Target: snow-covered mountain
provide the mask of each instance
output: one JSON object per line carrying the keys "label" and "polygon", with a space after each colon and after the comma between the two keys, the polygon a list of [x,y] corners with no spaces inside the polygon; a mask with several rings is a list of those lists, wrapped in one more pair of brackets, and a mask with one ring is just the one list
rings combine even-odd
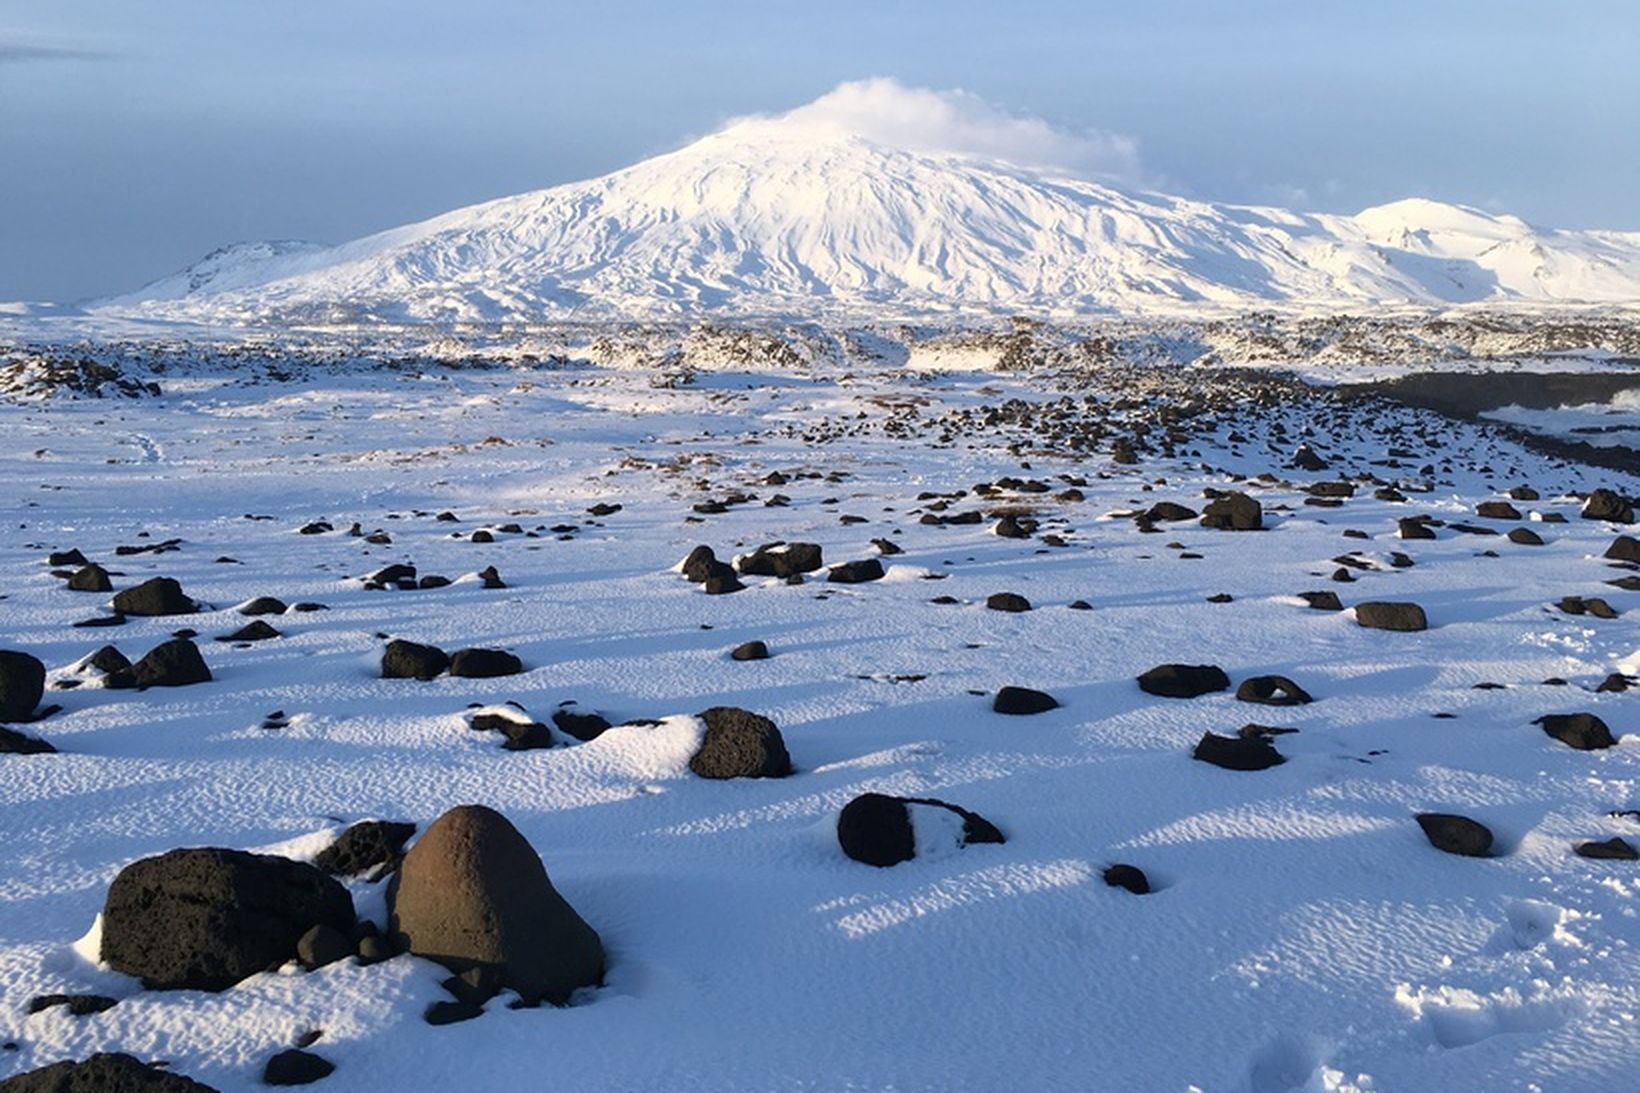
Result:
{"label": "snow-covered mountain", "polygon": [[744,314],[794,316],[1132,313],[1295,304],[1323,307],[1523,301],[1632,304],[1640,301],[1640,233],[1548,230],[1469,208],[1414,198],[1347,216],[1217,204],[1158,194],[970,150],[952,152],[813,113],[813,103],[787,115],[744,119],[678,150],[595,179],[492,201],[333,247],[286,243],[238,245],[140,291],[95,304],[98,313],[210,321],[477,321]]}

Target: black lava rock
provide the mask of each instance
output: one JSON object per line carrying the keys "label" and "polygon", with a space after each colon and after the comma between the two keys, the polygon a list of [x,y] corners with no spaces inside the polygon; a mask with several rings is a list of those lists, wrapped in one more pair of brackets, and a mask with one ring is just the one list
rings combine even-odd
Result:
{"label": "black lava rock", "polygon": [[1004,843],[1004,836],[994,825],[977,814],[946,802],[928,798],[903,798],[867,792],[850,801],[838,815],[837,830],[839,843],[847,857],[873,866],[886,867],[913,860],[916,855],[915,831],[908,805],[920,805],[945,809],[961,817],[963,823],[958,845],[966,846],[978,843]]}
{"label": "black lava rock", "polygon": [[276,1054],[269,1059],[264,1069],[263,1080],[265,1084],[277,1086],[291,1086],[311,1084],[326,1077],[335,1070],[334,1064],[313,1053],[298,1049],[289,1049]]}
{"label": "black lava rock", "polygon": [[1565,715],[1546,715],[1537,719],[1533,723],[1542,726],[1546,734],[1578,750],[1595,750],[1613,747],[1616,743],[1606,723],[1599,717],[1590,713],[1576,713]]}
{"label": "black lava rock", "polygon": [[103,913],[102,958],[117,971],[139,977],[149,989],[223,990],[258,972],[274,969],[297,957],[297,943],[313,926],[324,924],[346,933],[355,921],[352,899],[342,886],[314,866],[279,857],[218,848],[175,850],[127,865],[110,885]]}
{"label": "black lava rock", "polygon": [[1307,704],[1313,701],[1312,697],[1294,681],[1287,677],[1276,675],[1250,677],[1238,687],[1235,697],[1238,701],[1275,706],[1291,706]]}
{"label": "black lava rock", "polygon": [[153,648],[135,663],[131,672],[134,685],[140,688],[183,686],[212,681],[212,676],[196,645],[186,638],[177,638]]}
{"label": "black lava rock", "polygon": [[1059,707],[1060,703],[1050,695],[1044,692],[1016,686],[1005,686],[998,691],[994,698],[992,708],[994,712],[1010,715],[1030,715],[1048,711]]}
{"label": "black lava rock", "polygon": [[1187,699],[1210,693],[1228,690],[1230,683],[1228,676],[1218,666],[1204,665],[1164,664],[1151,669],[1137,678],[1138,686],[1147,693],[1162,697]]}
{"label": "black lava rock", "polygon": [[459,650],[451,656],[449,666],[450,676],[466,678],[493,678],[520,674],[523,670],[522,662],[516,655],[500,650],[475,648]]}
{"label": "black lava rock", "polygon": [[351,826],[333,843],[316,856],[315,865],[328,874],[339,876],[353,876],[384,867],[395,867],[400,859],[405,842],[414,834],[417,825],[407,822],[365,821]]}
{"label": "black lava rock", "polygon": [[436,647],[414,643],[400,639],[390,642],[384,652],[382,663],[382,677],[415,679],[424,681],[433,679],[444,672],[450,665],[450,659],[448,655]]}
{"label": "black lava rock", "polygon": [[1366,602],[1357,605],[1355,609],[1356,622],[1362,627],[1385,630],[1405,632],[1424,631],[1428,625],[1424,610],[1419,605],[1412,603]]}
{"label": "black lava rock", "polygon": [[1493,834],[1488,828],[1474,820],[1458,815],[1438,813],[1420,813],[1415,818],[1432,846],[1445,852],[1457,855],[1475,857],[1489,857],[1493,841]]}
{"label": "black lava rock", "polygon": [[0,650],[0,721],[23,721],[29,719],[43,697],[46,671],[42,661],[30,654],[18,651]]}
{"label": "black lava rock", "polygon": [[790,757],[778,728],[771,720],[742,709],[731,707],[714,707],[699,714],[707,727],[701,747],[689,762],[690,769],[699,776],[713,779],[786,777],[792,773]]}
{"label": "black lava rock", "polygon": [[166,577],[157,577],[115,594],[113,601],[114,612],[126,615],[145,616],[165,616],[196,613],[197,609],[195,602],[184,594],[178,581]]}
{"label": "black lava rock", "polygon": [[1259,771],[1284,763],[1285,759],[1263,735],[1226,737],[1206,732],[1193,750],[1193,758],[1228,770],[1241,771]]}
{"label": "black lava rock", "polygon": [[1151,887],[1147,877],[1141,870],[1134,866],[1126,864],[1116,864],[1106,868],[1103,873],[1103,880],[1108,886],[1122,888],[1135,895],[1145,895],[1150,893]]}

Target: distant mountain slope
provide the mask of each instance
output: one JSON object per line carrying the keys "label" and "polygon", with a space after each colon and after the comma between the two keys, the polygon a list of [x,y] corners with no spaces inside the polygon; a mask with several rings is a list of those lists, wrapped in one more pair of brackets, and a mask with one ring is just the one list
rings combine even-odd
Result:
{"label": "distant mountain slope", "polygon": [[1347,216],[1214,204],[1128,189],[990,158],[892,146],[837,127],[788,122],[793,116],[744,120],[684,148],[592,180],[492,201],[334,247],[287,243],[236,245],[138,292],[95,304],[100,313],[211,321],[502,321],[587,316],[940,314],[963,313],[1138,313],[1218,306],[1241,308],[1289,303],[1335,308],[1500,301],[1640,303],[1640,233],[1542,230],[1514,218],[1423,200],[1400,201]]}

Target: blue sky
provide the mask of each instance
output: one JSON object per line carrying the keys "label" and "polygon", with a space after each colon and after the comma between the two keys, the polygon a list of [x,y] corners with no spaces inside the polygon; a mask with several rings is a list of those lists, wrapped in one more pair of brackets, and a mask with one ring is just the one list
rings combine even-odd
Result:
{"label": "blue sky", "polygon": [[1132,138],[1145,179],[1197,197],[1349,212],[1411,194],[1511,211],[1542,225],[1640,230],[1640,4],[1631,2],[1519,3],[1509,0],[1079,3],[640,2],[570,3],[402,0],[0,0],[0,299],[73,299],[128,289],[184,266],[222,243],[261,238],[346,239],[476,201],[602,173],[713,130],[728,116],[793,108],[847,80],[886,75],[912,87],[962,88],[1013,112]]}

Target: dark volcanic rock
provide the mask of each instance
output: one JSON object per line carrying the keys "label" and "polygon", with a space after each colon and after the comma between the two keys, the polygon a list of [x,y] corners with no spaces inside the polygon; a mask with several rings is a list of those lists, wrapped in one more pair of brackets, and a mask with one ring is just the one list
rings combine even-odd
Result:
{"label": "dark volcanic rock", "polygon": [[1239,771],[1258,771],[1281,764],[1286,760],[1263,735],[1226,737],[1206,732],[1193,750],[1193,758],[1225,769]]}
{"label": "dark volcanic rock", "polygon": [[1004,843],[1004,836],[994,825],[975,813],[939,800],[924,798],[903,798],[867,792],[855,798],[840,811],[837,823],[838,841],[845,854],[853,860],[880,867],[889,867],[915,858],[917,846],[910,806],[916,805],[946,810],[962,818],[962,829],[957,845],[966,846],[978,843]]}
{"label": "dark volcanic rock", "polygon": [[1532,722],[1541,726],[1546,734],[1577,750],[1597,750],[1615,746],[1616,742],[1605,722],[1599,717],[1589,712],[1563,715],[1545,715]]}
{"label": "dark volcanic rock", "polygon": [[239,614],[247,616],[257,616],[283,614],[287,609],[287,605],[282,601],[274,597],[264,596],[253,599],[237,609]]}
{"label": "dark volcanic rock", "polygon": [[1168,522],[1195,519],[1198,515],[1196,511],[1180,504],[1164,501],[1153,505],[1144,515],[1150,522]]}
{"label": "dark volcanic rock", "polygon": [[304,933],[297,943],[297,959],[306,969],[315,969],[329,965],[355,955],[355,947],[348,935],[327,924],[320,924],[314,926]]}
{"label": "dark volcanic rock", "polygon": [[998,592],[987,597],[986,604],[987,609],[1009,613],[1021,613],[1030,611],[1033,605],[1023,596],[1010,592]]}
{"label": "dark volcanic rock", "polygon": [[1544,545],[1543,539],[1531,529],[1523,527],[1517,527],[1506,534],[1509,541],[1518,545],[1528,545],[1539,546]]}
{"label": "dark volcanic rock", "polygon": [[0,650],[0,721],[23,721],[29,719],[43,697],[46,671],[42,661],[30,654],[18,651]]}
{"label": "dark volcanic rock", "polygon": [[1262,508],[1259,502],[1245,493],[1233,492],[1211,501],[1204,507],[1201,523],[1204,527],[1241,531],[1263,529]]}
{"label": "dark volcanic rock", "polygon": [[1005,686],[998,691],[993,701],[993,712],[1010,715],[1029,715],[1048,711],[1059,707],[1060,703],[1047,693],[1022,687],[1012,686]]}
{"label": "dark volcanic rock", "polygon": [[1515,521],[1522,519],[1522,515],[1514,506],[1502,501],[1486,501],[1477,505],[1476,514],[1482,518]]}
{"label": "dark volcanic rock", "polygon": [[289,1049],[275,1054],[266,1063],[262,1079],[265,1084],[275,1086],[293,1086],[310,1084],[326,1077],[335,1070],[334,1064],[316,1054],[298,1049]]}
{"label": "dark volcanic rock", "polygon": [[1427,620],[1424,610],[1415,603],[1366,602],[1356,605],[1356,622],[1361,626],[1369,628],[1396,631],[1421,631],[1427,629]]}
{"label": "dark volcanic rock", "polygon": [[863,583],[881,579],[885,573],[881,563],[874,558],[842,563],[831,567],[828,573],[828,581],[832,583]]}
{"label": "dark volcanic rock", "polygon": [[1618,836],[1602,841],[1587,841],[1574,846],[1574,852],[1579,856],[1592,859],[1635,861],[1640,859],[1640,852],[1630,843]]}
{"label": "dark volcanic rock", "polygon": [[51,552],[47,558],[47,565],[53,568],[70,567],[68,566],[82,567],[91,563],[77,547],[67,551]]}
{"label": "dark volcanic rock", "polygon": [[466,678],[493,678],[520,674],[523,670],[522,661],[515,655],[501,650],[472,648],[459,650],[450,657],[449,668],[450,676]]}
{"label": "dark volcanic rock", "polygon": [[1298,594],[1299,598],[1304,600],[1310,609],[1338,612],[1343,610],[1343,605],[1336,593],[1331,591],[1311,591]]}
{"label": "dark volcanic rock", "polygon": [[680,565],[680,570],[683,576],[692,583],[703,583],[711,575],[712,567],[720,564],[711,548],[704,545],[698,545],[693,548]]}
{"label": "dark volcanic rock", "polygon": [[1250,677],[1238,687],[1235,697],[1240,701],[1275,706],[1289,706],[1307,704],[1312,701],[1312,697],[1294,681],[1287,677],[1276,675]]}
{"label": "dark volcanic rock", "polygon": [[1640,539],[1621,535],[1615,538],[1613,542],[1603,554],[1604,559],[1633,563],[1640,563]]}
{"label": "dark volcanic rock", "polygon": [[58,750],[48,742],[21,732],[0,726],[0,754],[53,754]]}
{"label": "dark volcanic rock", "polygon": [[786,777],[792,773],[791,761],[781,733],[773,721],[756,714],[736,707],[712,707],[699,715],[707,727],[702,744],[690,761],[690,769],[697,775],[713,779]]}
{"label": "dark volcanic rock", "polygon": [[143,1063],[129,1055],[121,1053],[98,1053],[83,1061],[63,1061],[1,1081],[0,1089],[7,1093],[217,1093],[213,1088],[162,1068]]}
{"label": "dark volcanic rock", "polygon": [[1494,835],[1487,827],[1475,821],[1459,815],[1436,813],[1420,813],[1415,817],[1431,845],[1438,849],[1452,854],[1475,857],[1489,857]]}
{"label": "dark volcanic rock", "polygon": [[256,619],[233,633],[219,637],[217,641],[228,642],[255,642],[276,639],[282,636],[280,631],[260,619]]}
{"label": "dark volcanic rock", "polygon": [[1580,513],[1583,518],[1626,524],[1634,524],[1634,514],[1633,507],[1629,500],[1608,489],[1597,489],[1589,495]]}
{"label": "dark volcanic rock", "polygon": [[432,646],[418,644],[400,639],[391,641],[384,652],[382,663],[382,678],[408,678],[426,681],[435,678],[450,666],[450,658],[441,650]]}
{"label": "dark volcanic rock", "polygon": [[155,647],[133,665],[132,676],[135,686],[142,688],[158,686],[167,687],[183,686],[212,681],[212,676],[196,645],[186,638],[177,638]]}
{"label": "dark volcanic rock", "polygon": [[1404,540],[1433,540],[1437,538],[1435,531],[1429,525],[1427,519],[1417,518],[1403,518],[1398,521],[1398,533],[1400,538]]}
{"label": "dark volcanic rock", "polygon": [[1122,888],[1135,895],[1150,894],[1151,887],[1147,877],[1141,870],[1134,866],[1126,864],[1115,864],[1103,870],[1103,880],[1108,886]]}
{"label": "dark volcanic rock", "polygon": [[1172,698],[1191,698],[1228,689],[1230,685],[1229,679],[1222,669],[1211,665],[1164,664],[1151,669],[1136,678],[1140,688],[1149,694]]}
{"label": "dark volcanic rock", "polygon": [[755,640],[743,643],[735,647],[730,653],[731,659],[738,661],[751,661],[768,659],[770,654],[766,642]]}
{"label": "dark volcanic rock", "polygon": [[553,712],[551,719],[555,727],[567,735],[584,742],[595,738],[611,726],[610,722],[599,714],[582,710],[572,704],[566,704]]}
{"label": "dark volcanic rock", "polygon": [[479,998],[506,987],[516,991],[526,1004],[565,1004],[575,990],[600,984],[604,974],[604,951],[599,936],[554,889],[538,855],[521,833],[502,815],[481,805],[455,807],[438,818],[407,854],[389,892],[389,935],[400,948],[450,967]]}
{"label": "dark volcanic rock", "polygon": [[111,997],[92,994],[49,994],[32,998],[27,1007],[27,1013],[32,1014],[60,1006],[65,1008],[73,1016],[88,1016],[107,1011],[118,1004],[118,1000]]}
{"label": "dark volcanic rock", "polygon": [[355,924],[351,898],[342,886],[313,866],[283,858],[215,848],[175,850],[127,865],[110,885],[103,915],[102,958],[117,970],[140,978],[149,989],[223,990],[256,973],[275,968],[297,957],[297,942],[313,926],[323,924],[345,932]]}
{"label": "dark volcanic rock", "polygon": [[180,583],[168,577],[156,577],[115,594],[113,601],[113,610],[119,614],[141,616],[164,616],[196,613],[197,605],[183,593]]}
{"label": "dark volcanic rock", "polygon": [[395,867],[401,856],[403,845],[415,833],[416,825],[410,822],[364,821],[351,826],[333,843],[317,855],[314,865],[330,875],[351,876],[384,867]]}
{"label": "dark volcanic rock", "polygon": [[68,589],[74,591],[104,593],[113,591],[112,581],[106,570],[96,564],[87,564],[72,574],[65,585]]}
{"label": "dark volcanic rock", "polygon": [[740,574],[784,578],[819,570],[823,564],[821,547],[815,543],[768,543],[737,562]]}

